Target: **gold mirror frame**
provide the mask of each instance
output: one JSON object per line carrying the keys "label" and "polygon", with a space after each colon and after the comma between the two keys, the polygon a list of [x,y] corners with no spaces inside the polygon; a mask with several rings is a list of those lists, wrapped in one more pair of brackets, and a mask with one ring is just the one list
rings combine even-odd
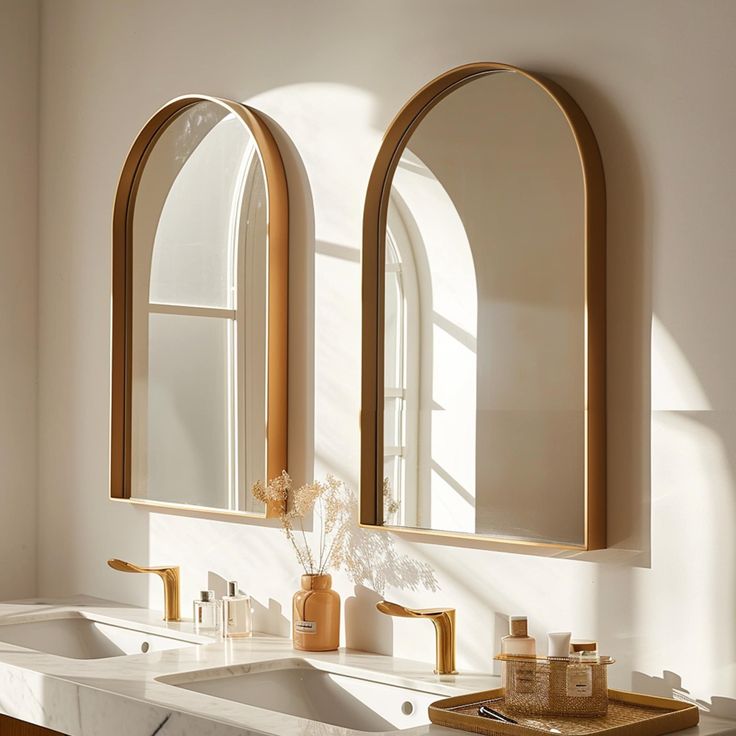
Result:
{"label": "gold mirror frame", "polygon": [[203,102],[214,103],[238,117],[251,133],[257,145],[263,166],[268,198],[268,337],[266,463],[268,479],[278,476],[287,466],[288,242],[288,196],[286,175],[278,145],[259,112],[234,101],[203,95],[192,94],[176,98],[165,105],[152,116],[135,139],[123,165],[115,196],[112,224],[112,319],[110,451],[110,498],[148,506],[185,510],[198,513],[234,515],[255,518],[275,518],[283,512],[283,504],[268,503],[264,514],[142,499],[131,497],[131,393],[132,311],[132,225],[136,195],[143,170],[156,141],[174,118],[187,107]]}
{"label": "gold mirror frame", "polygon": [[[599,149],[593,132],[582,110],[564,89],[542,76],[503,63],[479,62],[456,67],[430,81],[403,106],[386,131],[370,176],[364,209],[362,271],[362,372],[360,521],[363,526],[391,531],[439,537],[445,540],[469,539],[514,546],[582,551],[606,548],[606,210],[604,174]],[[477,77],[500,71],[521,74],[544,90],[564,114],[576,142],[583,174],[585,224],[585,355],[586,399],[584,544],[575,545],[383,525],[382,470],[383,466],[384,284],[385,240],[389,194],[394,173],[409,137],[432,108],[455,89]]]}

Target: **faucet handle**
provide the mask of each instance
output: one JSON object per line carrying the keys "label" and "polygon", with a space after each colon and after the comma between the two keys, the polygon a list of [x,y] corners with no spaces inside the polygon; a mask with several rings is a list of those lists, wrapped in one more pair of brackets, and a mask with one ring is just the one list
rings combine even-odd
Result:
{"label": "faucet handle", "polygon": [[180,621],[180,570],[178,566],[151,567],[139,566],[123,560],[114,558],[108,560],[107,564],[114,570],[129,573],[154,573],[162,579],[164,588],[164,621]]}
{"label": "faucet handle", "polygon": [[438,608],[418,609],[410,608],[385,600],[375,604],[379,612],[392,616],[423,619],[432,621],[434,625],[436,634],[436,661],[435,674],[456,674],[455,663],[455,608]]}
{"label": "faucet handle", "polygon": [[173,566],[149,567],[139,566],[129,562],[115,558],[107,560],[107,564],[112,568],[118,571],[136,573],[159,573],[171,570],[179,569]]}
{"label": "faucet handle", "polygon": [[455,609],[442,607],[436,608],[420,609],[410,608],[391,602],[385,600],[376,604],[376,608],[381,612],[388,615],[400,617],[435,618],[447,613],[455,612]]}

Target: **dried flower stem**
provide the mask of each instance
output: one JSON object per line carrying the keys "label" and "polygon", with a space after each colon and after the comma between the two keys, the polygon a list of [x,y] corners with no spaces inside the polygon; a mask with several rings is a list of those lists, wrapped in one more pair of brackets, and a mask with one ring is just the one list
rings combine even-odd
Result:
{"label": "dried flower stem", "polygon": [[[316,481],[293,490],[290,476],[284,472],[280,476],[265,484],[258,482],[253,485],[252,492],[255,498],[262,501],[278,500],[284,503],[290,497],[292,509],[281,514],[281,523],[284,534],[294,549],[299,563],[308,575],[323,574],[334,561],[338,566],[346,559],[342,548],[347,538],[347,525],[351,523],[351,510],[354,499],[344,484],[329,474],[324,484]],[[304,517],[313,512],[316,540],[316,558],[313,554],[304,526]],[[301,539],[297,540],[299,532]]]}

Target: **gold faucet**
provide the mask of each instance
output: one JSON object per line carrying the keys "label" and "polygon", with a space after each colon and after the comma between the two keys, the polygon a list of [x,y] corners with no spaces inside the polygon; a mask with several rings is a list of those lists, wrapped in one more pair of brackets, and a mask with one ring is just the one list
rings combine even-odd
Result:
{"label": "gold faucet", "polygon": [[113,569],[124,572],[139,573],[153,573],[160,576],[164,585],[164,621],[180,621],[180,575],[178,566],[166,567],[143,567],[118,559],[111,559],[106,562]]}
{"label": "gold faucet", "polygon": [[436,674],[457,674],[455,667],[455,608],[412,609],[387,601],[381,601],[375,605],[380,612],[392,616],[414,618],[422,618],[431,620],[435,627],[436,635]]}

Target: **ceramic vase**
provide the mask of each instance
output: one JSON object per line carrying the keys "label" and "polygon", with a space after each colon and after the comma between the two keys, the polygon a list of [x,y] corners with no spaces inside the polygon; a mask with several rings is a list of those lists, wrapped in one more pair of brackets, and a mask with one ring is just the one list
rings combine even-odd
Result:
{"label": "ceramic vase", "polygon": [[332,578],[328,573],[319,575],[301,575],[301,590],[297,591],[293,598],[292,625],[294,649],[307,651],[327,651],[339,649],[340,617],[340,595],[332,589]]}

